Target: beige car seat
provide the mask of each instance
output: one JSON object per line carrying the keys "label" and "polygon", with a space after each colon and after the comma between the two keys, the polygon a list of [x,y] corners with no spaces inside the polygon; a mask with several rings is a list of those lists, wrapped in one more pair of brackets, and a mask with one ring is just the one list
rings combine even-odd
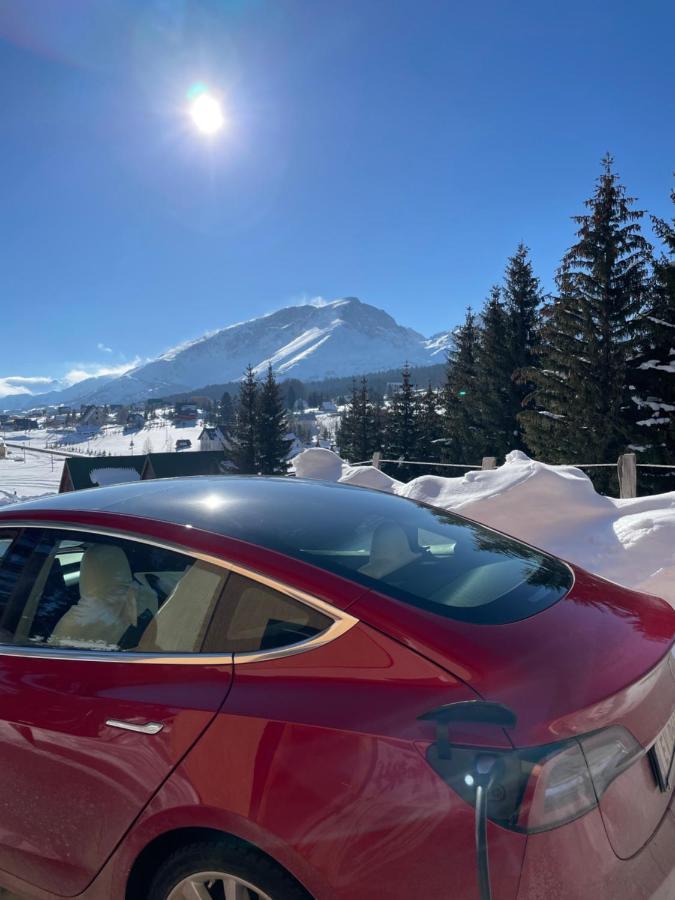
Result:
{"label": "beige car seat", "polygon": [[50,644],[76,647],[81,644],[95,650],[95,645],[116,646],[129,627],[137,622],[136,596],[132,581],[132,575],[126,554],[119,546],[99,544],[87,548],[82,557],[79,582],[80,600],[63,615],[56,625],[49,639]]}
{"label": "beige car seat", "polygon": [[410,548],[409,542],[404,530],[400,525],[390,522],[385,522],[376,527],[372,536],[369,561],[364,566],[360,567],[359,572],[374,579],[381,579],[403,567],[421,556],[421,553],[414,553]]}
{"label": "beige car seat", "polygon": [[222,589],[225,573],[200,562],[195,562],[188,568],[146,629],[136,649],[139,652],[151,652],[177,653],[199,652],[216,603]]}

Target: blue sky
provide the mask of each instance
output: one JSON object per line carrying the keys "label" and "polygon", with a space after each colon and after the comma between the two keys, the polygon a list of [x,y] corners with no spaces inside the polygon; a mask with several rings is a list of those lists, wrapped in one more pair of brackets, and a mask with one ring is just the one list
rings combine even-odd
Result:
{"label": "blue sky", "polygon": [[[671,216],[668,197],[675,165],[674,8],[671,2],[455,2],[451,0],[81,0],[23,0],[0,7],[0,41],[2,132],[0,174],[2,344],[0,378],[78,377],[156,353],[203,332],[313,297],[355,296],[385,308],[401,322],[428,334],[456,325],[468,303],[478,307],[520,239],[530,245],[537,272],[548,289],[561,254],[574,236],[571,218],[591,191],[603,152],[611,149],[626,186],[650,212]],[[228,125],[214,140],[197,133],[186,114],[187,90],[198,80],[222,96]]]}

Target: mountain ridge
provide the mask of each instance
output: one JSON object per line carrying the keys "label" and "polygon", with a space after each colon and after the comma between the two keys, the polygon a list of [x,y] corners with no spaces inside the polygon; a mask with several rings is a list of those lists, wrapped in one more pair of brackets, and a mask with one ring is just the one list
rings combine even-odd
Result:
{"label": "mountain ridge", "polygon": [[271,365],[278,378],[292,377],[309,380],[394,369],[407,362],[413,365],[428,365],[442,361],[451,337],[451,331],[438,333],[430,338],[400,324],[386,311],[353,297],[347,297],[328,302],[286,307],[271,313],[227,326],[178,345],[120,375],[91,378],[61,391],[51,391],[47,394],[17,395],[0,399],[0,407],[19,409],[62,403],[127,403],[193,390],[204,385],[238,380],[250,363],[258,374]]}

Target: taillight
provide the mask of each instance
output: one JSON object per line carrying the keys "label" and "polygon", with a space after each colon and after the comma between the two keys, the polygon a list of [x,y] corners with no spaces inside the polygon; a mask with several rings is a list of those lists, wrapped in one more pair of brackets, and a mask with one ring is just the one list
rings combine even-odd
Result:
{"label": "taillight", "polygon": [[610,783],[644,753],[643,749],[624,728],[612,727],[579,738],[539,747],[507,751],[472,748],[451,743],[439,751],[439,743],[432,745],[427,752],[428,761],[449,786],[470,804],[475,805],[476,786],[486,768],[486,759],[491,759],[487,795],[487,814],[490,819],[506,828],[527,833],[548,830],[578,818],[597,806],[600,798]]}

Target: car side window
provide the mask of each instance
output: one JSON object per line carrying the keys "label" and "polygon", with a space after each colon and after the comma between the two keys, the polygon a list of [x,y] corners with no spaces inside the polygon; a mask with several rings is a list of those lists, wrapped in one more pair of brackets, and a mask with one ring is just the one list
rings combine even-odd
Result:
{"label": "car side window", "polygon": [[4,617],[0,641],[20,646],[100,651],[121,651],[147,653],[199,653],[228,574],[226,570],[177,552],[124,538],[44,529],[39,540],[27,529],[25,533],[29,553],[24,565],[30,573],[23,590],[14,589],[8,615]]}
{"label": "car side window", "polygon": [[20,616],[24,600],[36,566],[40,566],[39,559],[45,562],[47,549],[44,544],[43,532],[37,529],[16,534],[3,532],[0,553],[0,643],[12,642],[16,625]]}
{"label": "car side window", "polygon": [[316,609],[262,583],[238,574],[231,574],[217,614],[210,629],[205,646],[205,652],[256,652],[272,650],[303,642],[324,632],[333,624],[333,619]]}

